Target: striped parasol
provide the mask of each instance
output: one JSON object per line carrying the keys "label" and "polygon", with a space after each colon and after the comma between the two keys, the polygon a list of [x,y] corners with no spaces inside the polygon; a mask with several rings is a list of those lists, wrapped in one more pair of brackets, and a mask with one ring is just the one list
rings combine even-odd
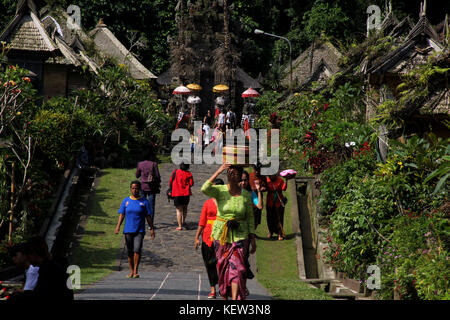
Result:
{"label": "striped parasol", "polygon": [[183,86],[180,86],[174,89],[173,94],[176,95],[186,95],[190,94],[191,91],[186,87],[182,85]]}
{"label": "striped parasol", "polygon": [[242,97],[244,98],[255,97],[259,97],[260,94],[255,90],[251,88],[248,89],[242,93]]}

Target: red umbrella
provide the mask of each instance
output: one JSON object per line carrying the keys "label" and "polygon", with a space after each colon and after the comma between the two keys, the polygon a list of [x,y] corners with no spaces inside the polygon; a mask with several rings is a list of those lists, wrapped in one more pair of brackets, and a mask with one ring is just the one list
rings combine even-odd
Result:
{"label": "red umbrella", "polygon": [[173,94],[180,95],[186,95],[190,94],[191,91],[186,87],[184,86],[180,86],[176,88],[173,92]]}
{"label": "red umbrella", "polygon": [[251,88],[249,88],[249,89],[243,92],[242,95],[243,98],[254,97],[259,97],[260,94],[255,90]]}

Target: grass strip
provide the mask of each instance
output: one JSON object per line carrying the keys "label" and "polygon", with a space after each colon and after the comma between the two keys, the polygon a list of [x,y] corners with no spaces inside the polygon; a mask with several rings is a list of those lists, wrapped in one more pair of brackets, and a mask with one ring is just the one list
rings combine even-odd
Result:
{"label": "grass strip", "polygon": [[284,230],[286,235],[286,239],[278,242],[277,237],[273,239],[267,239],[268,232],[266,210],[263,210],[261,222],[256,231],[257,237],[257,247],[256,256],[258,272],[256,277],[259,283],[267,289],[275,299],[284,300],[328,300],[332,299],[329,295],[319,289],[312,288],[298,278],[297,251],[295,240],[295,235],[292,230],[291,223],[291,205],[292,201],[288,192],[283,192],[288,201],[285,209],[284,222]]}

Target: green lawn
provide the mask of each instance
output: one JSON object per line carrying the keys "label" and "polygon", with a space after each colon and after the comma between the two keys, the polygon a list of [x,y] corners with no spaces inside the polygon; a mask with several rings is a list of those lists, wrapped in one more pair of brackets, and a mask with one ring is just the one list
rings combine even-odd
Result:
{"label": "green lawn", "polygon": [[267,238],[268,232],[265,209],[263,212],[261,222],[256,231],[258,237],[257,242],[257,250],[256,255],[258,272],[257,275],[257,280],[272,294],[274,298],[284,300],[316,300],[333,299],[322,290],[311,288],[306,284],[299,280],[297,261],[297,253],[295,241],[295,236],[292,231],[291,222],[291,200],[289,196],[289,192],[284,192],[284,195],[289,199],[285,209],[284,224],[284,229],[287,239],[279,242],[275,237],[272,241]]}
{"label": "green lawn", "polygon": [[82,286],[96,282],[115,270],[116,260],[119,256],[120,252],[120,244],[123,236],[122,233],[114,234],[114,230],[118,219],[118,209],[122,201],[129,193],[129,184],[134,178],[135,169],[106,169],[102,171],[100,182],[92,199],[92,204],[90,215],[86,223],[84,233],[79,246],[75,249],[71,263],[77,265],[81,268],[81,280]]}

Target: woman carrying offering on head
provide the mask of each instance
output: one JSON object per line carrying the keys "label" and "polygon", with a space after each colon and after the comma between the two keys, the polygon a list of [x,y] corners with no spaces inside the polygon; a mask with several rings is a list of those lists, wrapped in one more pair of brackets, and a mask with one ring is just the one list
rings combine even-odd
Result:
{"label": "woman carrying offering on head", "polygon": [[[212,235],[216,252],[217,268],[219,279],[219,285],[220,295],[226,300],[229,296],[234,300],[242,300],[246,299],[247,292],[246,287],[247,274],[246,261],[246,255],[250,246],[250,253],[253,254],[256,250],[256,246],[252,200],[249,192],[242,189],[240,183],[242,178],[243,168],[239,166],[235,166],[225,163],[204,183],[201,190],[206,195],[215,199],[217,203],[217,216],[212,229]],[[213,185],[214,180],[225,170],[227,170],[228,185]]]}

